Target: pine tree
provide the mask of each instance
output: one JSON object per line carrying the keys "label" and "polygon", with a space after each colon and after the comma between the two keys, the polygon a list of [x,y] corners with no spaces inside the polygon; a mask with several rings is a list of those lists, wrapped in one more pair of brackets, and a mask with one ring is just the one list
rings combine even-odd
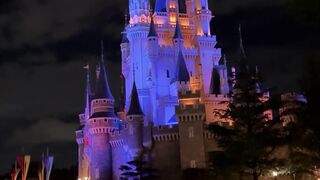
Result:
{"label": "pine tree", "polygon": [[235,83],[228,109],[225,113],[224,116],[232,119],[234,122],[233,126],[222,126],[215,124],[210,125],[209,128],[216,136],[217,142],[222,151],[216,151],[211,154],[211,164],[214,171],[219,172],[217,175],[222,173],[223,179],[233,178],[235,177],[227,177],[234,172],[239,173],[240,178],[243,176],[251,176],[253,180],[258,180],[259,176],[270,171],[277,160],[273,156],[276,148],[280,142],[280,136],[278,123],[269,119],[266,115],[265,112],[270,109],[268,101],[261,99],[261,93],[256,89],[259,79],[250,72],[244,52],[236,71]]}
{"label": "pine tree", "polygon": [[306,100],[302,99],[296,99],[293,103],[296,105],[282,112],[281,116],[294,115],[296,120],[288,123],[284,128],[287,134],[286,139],[286,143],[288,147],[288,156],[283,166],[294,176],[298,174],[305,173],[316,175],[319,179],[320,155],[320,123],[318,115],[318,108],[320,105],[320,93],[319,95],[320,85],[316,82],[320,82],[320,76],[318,72],[318,68],[320,67],[320,63],[314,58],[308,58],[306,61],[306,67],[305,72],[302,83],[302,88],[305,93]]}
{"label": "pine tree", "polygon": [[156,170],[152,168],[149,168],[147,162],[142,159],[142,157],[139,157],[132,161],[127,162],[127,164],[125,165],[123,165],[119,168],[122,172],[121,176],[123,176],[119,179],[125,180],[129,179],[140,180],[146,180],[155,179],[155,175]]}

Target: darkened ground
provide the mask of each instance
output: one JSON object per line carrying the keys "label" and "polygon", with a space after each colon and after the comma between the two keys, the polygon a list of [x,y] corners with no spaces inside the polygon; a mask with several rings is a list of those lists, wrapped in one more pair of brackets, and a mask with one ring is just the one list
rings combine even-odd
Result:
{"label": "darkened ground", "polygon": [[[8,171],[16,156],[24,149],[26,153],[31,153],[33,160],[39,160],[42,152],[48,146],[55,157],[55,167],[68,167],[76,163],[77,148],[74,138],[74,131],[78,126],[77,114],[82,111],[84,99],[84,73],[82,66],[87,62],[94,63],[99,55],[99,43],[101,39],[105,40],[109,80],[115,97],[119,97],[119,90],[118,78],[120,74],[120,33],[123,28],[124,14],[127,7],[127,1],[87,0],[13,0],[9,1],[0,1],[0,85],[0,125],[0,174]],[[320,6],[318,0],[241,0],[208,0],[215,16],[212,25],[213,32],[217,35],[218,45],[226,55],[230,64],[234,64],[238,57],[238,35],[237,30],[238,24],[242,23],[245,47],[251,64],[259,66],[265,80],[265,87],[275,88],[278,92],[289,91],[300,91],[299,81],[304,70],[305,61],[311,58],[320,60],[319,55]]]}

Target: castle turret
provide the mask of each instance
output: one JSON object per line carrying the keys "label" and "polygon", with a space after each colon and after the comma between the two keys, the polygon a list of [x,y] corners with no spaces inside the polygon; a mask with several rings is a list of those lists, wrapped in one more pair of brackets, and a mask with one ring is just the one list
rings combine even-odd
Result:
{"label": "castle turret", "polygon": [[102,53],[100,63],[100,72],[97,81],[94,98],[91,103],[91,115],[87,123],[88,131],[89,132],[88,143],[90,146],[90,152],[91,156],[90,167],[91,179],[101,180],[112,179],[112,166],[111,147],[109,143],[110,133],[114,131],[119,129],[120,120],[118,119],[114,113],[114,99],[111,93],[107,79],[103,53],[103,43],[102,45]]}
{"label": "castle turret", "polygon": [[129,5],[130,19],[130,23],[144,23],[148,22],[148,18],[150,9],[150,1],[148,0],[129,0]]}
{"label": "castle turret", "polygon": [[206,153],[205,149],[204,136],[205,108],[204,104],[201,103],[200,99],[201,95],[199,91],[194,92],[188,91],[184,93],[179,92],[179,106],[176,106],[175,110],[176,116],[179,122],[180,149],[180,165],[183,170],[191,168],[206,168]]}
{"label": "castle turret", "polygon": [[207,36],[211,36],[210,24],[212,17],[212,12],[209,10],[208,5],[208,0],[195,0],[195,10],[196,8],[195,16],[197,31],[197,35],[203,36],[203,35]]}
{"label": "castle turret", "polygon": [[138,158],[141,154],[143,150],[143,130],[144,114],[141,108],[137,89],[135,83],[134,83],[132,88],[130,104],[129,109],[127,115],[127,121],[129,126],[127,138],[128,146],[130,154],[133,159]]}

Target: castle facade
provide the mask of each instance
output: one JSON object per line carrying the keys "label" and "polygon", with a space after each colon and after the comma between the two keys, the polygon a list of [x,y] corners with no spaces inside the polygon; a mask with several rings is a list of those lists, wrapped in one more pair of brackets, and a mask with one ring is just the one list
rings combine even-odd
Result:
{"label": "castle facade", "polygon": [[[216,150],[217,146],[212,134],[206,130],[206,125],[213,122],[232,125],[232,120],[222,118],[215,112],[226,110],[232,85],[229,77],[225,59],[221,56],[221,49],[215,48],[217,43],[216,36],[211,33],[210,22],[213,16],[208,6],[208,0],[156,0],[155,7],[150,7],[150,0],[129,0],[129,21],[124,30],[121,44],[122,64],[123,96],[120,100],[120,112],[114,113],[114,104],[115,100],[109,88],[106,70],[102,53],[100,65],[96,70],[96,84],[93,91],[88,70],[85,111],[79,115],[81,126],[76,132],[76,138],[78,146],[79,179],[103,180],[120,179],[121,175],[120,166],[141,156],[152,168],[157,169],[157,173],[164,175],[166,179],[179,179],[181,170],[192,168],[207,168],[207,152]],[[236,73],[233,68],[231,73]]]}

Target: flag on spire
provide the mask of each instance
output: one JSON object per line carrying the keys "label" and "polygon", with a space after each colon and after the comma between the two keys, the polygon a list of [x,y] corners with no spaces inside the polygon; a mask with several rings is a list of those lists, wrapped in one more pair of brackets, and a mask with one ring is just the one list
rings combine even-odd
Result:
{"label": "flag on spire", "polygon": [[14,167],[11,172],[11,180],[17,180],[17,178],[21,169],[19,167],[18,169],[17,160],[15,160],[15,164]]}
{"label": "flag on spire", "polygon": [[18,156],[17,159],[19,166],[21,170],[22,176],[22,180],[27,180],[27,176],[28,172],[31,159],[31,156],[30,155],[26,155],[24,156]]}

